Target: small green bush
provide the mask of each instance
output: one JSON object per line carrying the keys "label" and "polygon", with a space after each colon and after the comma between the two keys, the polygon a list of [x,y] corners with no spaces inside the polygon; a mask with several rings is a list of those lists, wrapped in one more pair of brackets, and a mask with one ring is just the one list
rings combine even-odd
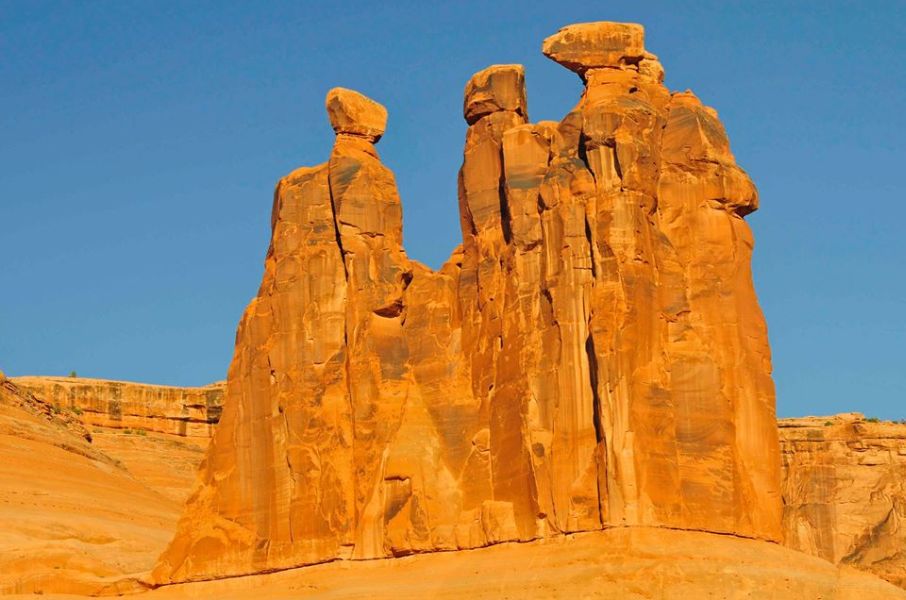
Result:
{"label": "small green bush", "polygon": [[144,429],[137,429],[133,432],[137,435],[141,436],[145,436],[147,435],[147,431]]}
{"label": "small green bush", "polygon": [[83,414],[83,409],[77,406],[76,406],[72,408],[72,412],[77,415],[79,415],[79,416]]}
{"label": "small green bush", "polygon": [[132,434],[132,430],[128,428],[123,430],[123,433],[127,435],[131,435]]}
{"label": "small green bush", "polygon": [[826,421],[824,424],[824,426],[831,426],[833,425],[832,421]]}
{"label": "small green bush", "polygon": [[876,417],[870,417],[866,419],[866,422],[871,423],[879,423],[880,421],[880,419]]}
{"label": "small green bush", "polygon": [[70,371],[69,376],[71,378],[77,378],[78,376],[76,372],[76,371],[72,370],[74,371]]}

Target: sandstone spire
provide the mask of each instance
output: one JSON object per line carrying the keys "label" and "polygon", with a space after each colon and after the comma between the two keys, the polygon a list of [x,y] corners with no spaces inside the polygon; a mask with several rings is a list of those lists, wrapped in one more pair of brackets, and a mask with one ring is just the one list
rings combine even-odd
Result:
{"label": "sandstone spire", "polygon": [[758,207],[755,187],[735,162],[717,115],[690,94],[670,94],[656,57],[645,50],[640,25],[589,23],[565,28],[544,42],[544,53],[580,75],[587,84],[578,105],[559,122],[529,123],[522,66],[497,64],[472,76],[465,89],[466,140],[458,190],[463,243],[438,272],[407,259],[401,245],[401,208],[393,176],[373,147],[386,125],[386,110],[361,94],[337,88],[328,94],[327,108],[337,139],[327,164],[297,170],[280,181],[275,196],[272,237],[262,285],[240,323],[221,420],[179,530],[153,575],[158,582],[236,575],[343,558],[366,558],[478,546],[627,524],[695,529],[777,540],[780,534],[779,456],[766,330],[750,278],[752,236],[742,216]]}

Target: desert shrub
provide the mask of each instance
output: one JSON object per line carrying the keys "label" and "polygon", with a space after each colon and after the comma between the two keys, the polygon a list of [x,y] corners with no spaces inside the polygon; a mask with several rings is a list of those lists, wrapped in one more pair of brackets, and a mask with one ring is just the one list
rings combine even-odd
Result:
{"label": "desert shrub", "polygon": [[72,371],[71,370],[68,376],[71,378],[77,378],[78,376],[75,370]]}
{"label": "desert shrub", "polygon": [[831,426],[833,425],[832,421],[826,421],[824,424],[824,426]]}
{"label": "desert shrub", "polygon": [[872,423],[879,423],[880,421],[880,419],[876,417],[870,417],[866,419],[867,422]]}

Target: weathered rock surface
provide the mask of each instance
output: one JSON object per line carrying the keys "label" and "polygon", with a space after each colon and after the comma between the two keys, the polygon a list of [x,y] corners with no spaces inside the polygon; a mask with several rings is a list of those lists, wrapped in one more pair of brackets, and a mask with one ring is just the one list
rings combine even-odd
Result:
{"label": "weathered rock surface", "polygon": [[[366,589],[371,597],[499,597],[506,594],[540,597],[706,597],[716,589],[738,591],[739,597],[842,597],[870,594],[877,598],[902,597],[870,578],[857,576],[848,566],[872,572],[901,585],[904,568],[901,506],[906,475],[898,458],[906,455],[906,425],[868,422],[858,414],[786,420],[779,421],[784,460],[785,534],[788,546],[844,565],[837,571],[823,561],[772,548],[767,544],[692,532],[624,529],[528,544],[504,545],[481,551],[362,563],[337,563],[278,574],[161,588],[152,597],[346,597]],[[154,433],[128,435],[121,429],[92,426],[90,445],[74,411],[58,410],[9,381],[0,381],[0,593],[25,592],[91,594],[141,590],[135,580],[154,563],[176,523],[178,507],[188,495],[207,439]],[[40,486],[26,475],[41,472]],[[159,510],[166,518],[154,520]]]}
{"label": "weathered rock surface", "polygon": [[742,216],[758,207],[755,187],[736,163],[717,115],[690,93],[672,94],[662,85],[663,69],[644,47],[641,26],[598,23],[567,27],[545,42],[545,54],[581,74],[587,86],[578,104],[561,122],[528,122],[521,66],[498,65],[476,74],[467,85],[464,112],[468,127],[458,186],[463,243],[437,272],[407,258],[401,244],[401,207],[393,175],[381,162],[373,143],[384,131],[385,110],[357,93],[332,89],[326,104],[337,138],[328,162],[296,170],[277,184],[263,283],[240,323],[221,419],[176,535],[152,576],[156,583],[239,575],[345,558],[375,558],[527,540],[615,526],[661,526],[775,540],[781,537],[779,450],[766,330],[751,282],[752,235]]}
{"label": "weathered rock surface", "polygon": [[356,91],[343,88],[334,88],[327,93],[326,106],[331,125],[336,133],[363,137],[372,143],[378,141],[386,129],[387,111],[383,106]]}
{"label": "weathered rock surface", "polygon": [[[185,495],[179,498],[167,497],[148,487],[120,462],[89,442],[71,415],[44,409],[42,403],[7,380],[0,385],[0,595],[14,593],[75,593],[89,595],[142,589],[136,580],[150,569],[175,527]],[[173,449],[167,447],[167,453],[156,456],[159,462],[172,465]]]}
{"label": "weathered rock surface", "polygon": [[493,65],[473,75],[465,87],[463,113],[468,124],[473,124],[481,118],[492,113],[502,111],[511,111],[527,117],[527,101],[525,95],[524,70],[521,65]]}
{"label": "weathered rock surface", "polygon": [[63,410],[61,406],[52,404],[37,396],[25,386],[19,386],[12,380],[6,377],[0,371],[0,394],[5,405],[21,409],[37,417],[63,427],[71,433],[88,442],[92,442],[92,435],[74,410]]}
{"label": "weathered rock surface", "polygon": [[637,65],[646,55],[644,44],[644,28],[637,24],[605,22],[594,22],[570,25],[562,28],[555,34],[545,39],[542,48],[543,53],[553,60],[583,76],[589,69],[607,68],[622,68],[632,65]]}
{"label": "weathered rock surface", "polygon": [[780,425],[783,463],[784,533],[786,546],[832,561],[869,571],[906,589],[906,424],[867,421],[859,414],[781,420]]}
{"label": "weathered rock surface", "polygon": [[444,552],[373,561],[342,561],[270,574],[167,586],[137,597],[152,600],[172,598],[229,598],[233,600],[347,599],[360,598],[395,600],[400,598],[469,599],[534,598],[597,598],[635,600],[677,600],[715,598],[734,600],[772,599],[879,600],[906,598],[906,593],[877,578],[766,542],[692,531],[678,531],[656,528],[616,528],[604,531],[575,534],[525,543],[507,543],[467,552]]}
{"label": "weathered rock surface", "polygon": [[213,427],[219,420],[224,390],[222,382],[202,387],[178,387],[84,378],[26,376],[10,378],[20,389],[34,395],[51,408],[67,414],[75,413],[86,428],[95,426],[150,431],[191,437],[208,438],[213,434]]}

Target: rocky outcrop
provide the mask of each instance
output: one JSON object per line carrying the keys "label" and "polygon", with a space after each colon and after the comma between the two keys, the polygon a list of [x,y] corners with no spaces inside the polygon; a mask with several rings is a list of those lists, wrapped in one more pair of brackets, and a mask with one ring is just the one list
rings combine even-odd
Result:
{"label": "rocky outcrop", "polygon": [[34,395],[48,407],[60,412],[78,415],[78,420],[88,427],[98,426],[119,429],[131,429],[202,438],[210,437],[220,417],[224,385],[217,383],[202,387],[177,387],[95,379],[67,377],[46,377],[26,376],[9,378],[20,389]]}
{"label": "rocky outcrop", "polygon": [[644,28],[639,24],[609,23],[603,28],[600,23],[585,23],[566,26],[553,35],[543,41],[542,52],[548,57],[585,78],[586,73],[591,70],[598,69],[637,67],[642,61],[653,56],[646,54],[644,46]]}
{"label": "rocky outcrop", "polygon": [[832,561],[866,570],[902,587],[906,587],[906,425],[874,420],[868,421],[860,414],[780,420],[780,432],[783,463],[784,533],[786,546]]}
{"label": "rocky outcrop", "polygon": [[162,452],[149,452],[157,435],[137,436],[98,434],[91,442],[75,414],[50,407],[9,380],[0,382],[0,594],[111,594],[143,590],[137,579],[149,570],[177,524],[185,492],[168,497],[149,487],[117,458],[119,452],[108,452],[130,437],[141,438],[143,460],[167,471],[166,478],[154,478],[155,488],[184,464],[171,441],[163,442]]}
{"label": "rocky outcrop", "polygon": [[52,404],[37,396],[26,387],[18,385],[0,372],[0,400],[3,404],[23,410],[42,419],[62,426],[70,432],[88,442],[92,442],[92,434],[73,410],[63,410],[61,406]]}
{"label": "rocky outcrop", "polygon": [[156,583],[233,576],[346,558],[372,558],[475,547],[620,526],[648,526],[707,531],[771,540],[781,539],[779,451],[766,329],[751,282],[752,234],[742,217],[758,207],[755,187],[736,163],[717,115],[690,93],[669,93],[657,58],[644,50],[641,26],[596,22],[566,28],[544,42],[544,53],[582,76],[586,90],[562,122],[529,123],[522,66],[498,64],[476,74],[466,85],[464,107],[467,131],[458,189],[463,243],[441,269],[433,271],[407,257],[402,247],[401,207],[393,175],[381,162],[374,145],[383,133],[386,113],[376,103],[350,90],[331,90],[326,104],[337,138],[328,162],[296,170],[277,184],[263,283],[240,322],[221,419],[176,535],[152,576]]}
{"label": "rocky outcrop", "polygon": [[441,600],[518,598],[523,599],[679,600],[717,598],[726,600],[776,599],[871,600],[906,599],[906,593],[875,577],[763,541],[700,532],[634,527],[576,534],[524,543],[506,543],[467,552],[444,552],[364,562],[342,561],[265,575],[165,586],[139,597],[154,600],[177,599],[296,600],[303,598],[322,600],[426,598]]}

